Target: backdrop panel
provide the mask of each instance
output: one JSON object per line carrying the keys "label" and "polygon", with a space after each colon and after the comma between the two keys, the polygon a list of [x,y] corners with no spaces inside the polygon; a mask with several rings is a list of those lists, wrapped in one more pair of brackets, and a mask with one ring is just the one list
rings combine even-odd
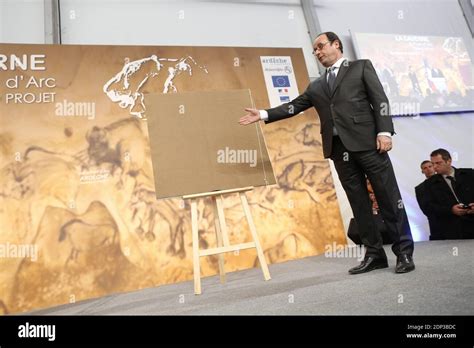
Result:
{"label": "backdrop panel", "polygon": [[[12,313],[67,303],[108,294],[192,279],[192,256],[189,207],[179,198],[156,200],[146,118],[146,93],[171,93],[241,89],[250,88],[257,108],[269,107],[269,101],[260,56],[290,56],[300,92],[309,83],[301,49],[192,47],[33,45],[0,45],[0,311]],[[313,109],[301,116],[262,127],[278,185],[257,188],[249,197],[254,218],[267,259],[271,263],[323,253],[327,244],[346,242],[328,163],[322,156],[318,119]],[[236,197],[225,201],[231,242],[240,243],[251,239]],[[216,245],[212,212],[202,200],[199,206],[202,247]],[[231,271],[256,266],[255,250],[226,255],[226,270]],[[216,275],[218,264],[216,256],[201,259],[203,275]]]}

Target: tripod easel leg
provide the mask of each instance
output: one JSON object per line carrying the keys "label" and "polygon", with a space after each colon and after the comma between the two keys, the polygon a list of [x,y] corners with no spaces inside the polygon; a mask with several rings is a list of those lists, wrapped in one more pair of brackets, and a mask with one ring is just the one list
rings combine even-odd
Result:
{"label": "tripod easel leg", "polygon": [[252,235],[257,250],[257,254],[262,271],[264,275],[264,280],[270,280],[271,278],[262,248],[260,244],[259,240],[253,220],[251,214],[250,210],[246,196],[244,192],[239,193],[244,212],[246,217],[249,225],[250,231]]}
{"label": "tripod easel leg", "polygon": [[[219,270],[221,283],[225,283],[224,257],[223,253],[247,249],[256,248],[258,259],[266,281],[271,279],[264,253],[259,241],[246,196],[244,192],[253,190],[253,186],[244,188],[232,189],[220,191],[216,191],[182,196],[185,200],[189,199],[191,203],[191,212],[192,230],[193,252],[194,282],[194,290],[196,295],[201,294],[200,261],[200,256],[205,256],[218,255],[219,265]],[[230,245],[227,227],[225,220],[224,211],[223,194],[239,193],[244,212],[248,223],[253,240],[252,242]],[[199,246],[198,214],[197,199],[211,196],[213,201],[213,205],[217,246],[216,248],[210,248],[200,251]]]}
{"label": "tripod easel leg", "polygon": [[195,294],[201,294],[200,266],[199,243],[198,219],[197,203],[196,199],[191,199],[191,211],[192,227],[193,249],[193,255],[194,277],[194,290]]}
{"label": "tripod easel leg", "polygon": [[219,221],[220,225],[220,229],[222,233],[223,239],[223,243],[225,247],[228,247],[230,244],[227,227],[225,220],[224,211],[223,196],[221,195],[216,197],[215,196],[217,210],[217,214]]}
{"label": "tripod easel leg", "polygon": [[[221,231],[217,205],[216,198],[214,195],[212,198],[213,202],[214,212],[214,219],[216,236],[217,244],[218,248],[223,246],[223,242],[222,231]],[[224,254],[219,254],[218,257],[220,280],[221,283],[225,283],[226,279],[224,265]]]}

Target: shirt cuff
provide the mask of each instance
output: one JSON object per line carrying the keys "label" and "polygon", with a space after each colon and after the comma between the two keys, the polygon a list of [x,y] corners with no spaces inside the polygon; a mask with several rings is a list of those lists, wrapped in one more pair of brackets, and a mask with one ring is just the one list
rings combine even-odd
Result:
{"label": "shirt cuff", "polygon": [[259,110],[260,115],[260,119],[264,121],[268,121],[268,112],[265,110]]}
{"label": "shirt cuff", "polygon": [[391,138],[391,133],[389,132],[380,132],[376,135],[379,136],[386,136]]}

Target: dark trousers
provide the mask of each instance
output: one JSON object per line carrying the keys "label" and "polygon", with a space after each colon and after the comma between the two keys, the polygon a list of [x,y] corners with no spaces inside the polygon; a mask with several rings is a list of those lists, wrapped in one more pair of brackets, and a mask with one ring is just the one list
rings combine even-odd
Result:
{"label": "dark trousers", "polygon": [[390,159],[387,153],[380,154],[376,150],[353,152],[346,149],[338,136],[334,136],[331,158],[334,162],[335,167],[352,209],[362,242],[366,248],[366,256],[386,258],[381,234],[377,229],[372,212],[372,204],[368,193],[365,174],[370,181],[388,232],[393,238],[392,250],[395,255],[406,254],[412,255],[414,246],[408,219],[398,187]]}

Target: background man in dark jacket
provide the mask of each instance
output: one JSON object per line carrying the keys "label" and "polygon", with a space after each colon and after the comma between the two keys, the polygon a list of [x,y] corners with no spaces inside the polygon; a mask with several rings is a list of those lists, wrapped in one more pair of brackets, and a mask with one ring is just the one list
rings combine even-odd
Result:
{"label": "background man in dark jacket", "polygon": [[437,149],[431,153],[431,161],[437,174],[431,177],[426,184],[427,188],[428,210],[429,214],[434,214],[436,219],[437,224],[443,239],[469,239],[474,238],[474,170],[469,168],[456,168],[452,166],[452,160],[449,152],[444,149]]}

